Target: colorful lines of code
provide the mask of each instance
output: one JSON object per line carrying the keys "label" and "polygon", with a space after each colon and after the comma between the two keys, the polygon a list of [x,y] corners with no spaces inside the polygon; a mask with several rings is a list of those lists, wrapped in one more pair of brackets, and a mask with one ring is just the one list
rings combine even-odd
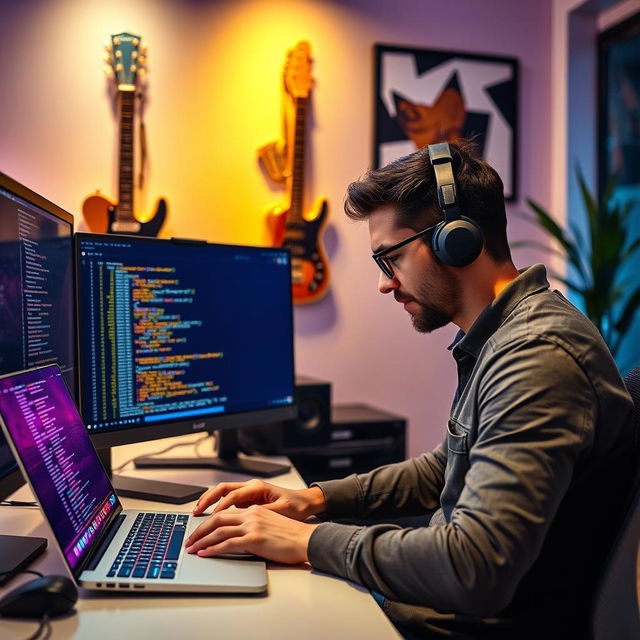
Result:
{"label": "colorful lines of code", "polygon": [[90,266],[92,294],[98,302],[91,311],[98,316],[92,324],[94,357],[96,383],[93,396],[93,412],[96,419],[124,424],[134,419],[156,413],[176,412],[211,407],[222,403],[227,399],[220,393],[220,385],[211,376],[211,367],[206,367],[204,378],[199,375],[202,361],[224,358],[223,350],[193,350],[193,345],[202,343],[202,333],[208,330],[202,319],[194,316],[194,309],[199,293],[195,287],[183,285],[175,267],[128,265],[117,262],[99,260]]}

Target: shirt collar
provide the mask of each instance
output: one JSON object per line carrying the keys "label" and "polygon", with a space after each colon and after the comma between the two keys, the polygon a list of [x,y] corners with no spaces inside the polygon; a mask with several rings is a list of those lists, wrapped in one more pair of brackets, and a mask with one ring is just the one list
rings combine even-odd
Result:
{"label": "shirt collar", "polygon": [[537,264],[532,266],[519,270],[520,275],[507,285],[492,302],[480,313],[467,333],[459,331],[449,348],[453,351],[454,358],[462,354],[458,352],[463,351],[476,358],[489,337],[494,333],[520,302],[529,296],[549,289],[545,265]]}

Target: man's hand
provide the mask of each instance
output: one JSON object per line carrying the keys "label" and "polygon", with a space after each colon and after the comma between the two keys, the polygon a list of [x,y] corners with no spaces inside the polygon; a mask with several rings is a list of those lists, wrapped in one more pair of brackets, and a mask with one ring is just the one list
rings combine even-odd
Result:
{"label": "man's hand", "polygon": [[317,525],[302,523],[274,512],[266,507],[254,505],[248,508],[221,511],[211,516],[196,528],[185,543],[188,553],[195,553],[203,557],[213,557],[220,553],[246,551],[273,561],[290,564],[295,564],[308,561],[307,550],[310,537]]}
{"label": "man's hand", "polygon": [[200,515],[213,503],[218,502],[212,514],[216,514],[233,505],[241,509],[256,505],[263,505],[265,509],[301,521],[311,516],[322,513],[326,507],[326,502],[322,490],[318,487],[300,490],[285,489],[256,479],[247,482],[239,483],[221,483],[205,492],[199,499],[197,504],[193,511],[193,515]]}

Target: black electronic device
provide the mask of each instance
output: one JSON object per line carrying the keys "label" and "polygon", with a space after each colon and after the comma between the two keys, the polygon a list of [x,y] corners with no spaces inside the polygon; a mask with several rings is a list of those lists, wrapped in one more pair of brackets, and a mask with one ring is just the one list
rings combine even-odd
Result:
{"label": "black electronic device", "polygon": [[6,535],[1,535],[0,540],[1,549],[0,558],[0,587],[8,582],[17,574],[28,567],[31,563],[35,559],[44,552],[47,546],[47,538]]}
{"label": "black electronic device", "polygon": [[259,462],[237,457],[237,427],[295,417],[294,385],[293,322],[290,254],[286,249],[112,235],[76,234],[76,248],[80,357],[80,403],[82,416],[97,449],[201,431],[217,431],[218,458],[139,459],[139,466],[167,467],[178,466],[225,468],[252,475],[282,473],[289,467]]}
{"label": "black electronic device", "polygon": [[406,457],[406,419],[395,414],[364,404],[335,404],[331,410],[331,422],[327,431],[328,444],[320,447],[312,447],[291,453],[290,457],[297,470],[307,483],[318,481],[345,477],[353,473],[364,473],[383,465],[403,461]]}
{"label": "black electronic device", "polygon": [[31,580],[20,585],[6,594],[0,600],[0,616],[6,617],[33,618],[39,619],[45,616],[52,617],[69,612],[74,606],[78,598],[78,592],[76,586],[72,580],[66,576],[58,575],[50,575]]}
{"label": "black electronic device", "polygon": [[437,225],[432,235],[431,244],[433,252],[439,261],[448,266],[457,267],[468,266],[479,256],[483,246],[483,234],[478,224],[471,219],[461,214],[458,200],[453,168],[451,151],[448,143],[436,143],[428,146],[428,154],[434,170],[436,180],[438,201],[444,217],[443,221]]}
{"label": "black electronic device", "polygon": [[[76,388],[75,363],[76,359],[72,237],[74,216],[5,174],[0,173],[0,374],[48,363],[58,363],[73,395]],[[31,563],[47,547],[44,538],[19,538],[0,535],[0,584]],[[7,442],[0,432],[0,500],[5,499],[25,483]]]}
{"label": "black electronic device", "polygon": [[298,375],[296,379],[295,393],[297,409],[297,416],[290,420],[279,421],[261,425],[254,425],[242,428],[239,433],[239,442],[244,451],[270,455],[286,455],[312,447],[318,447],[329,443],[329,430],[331,422],[331,383],[326,381],[308,376]]}

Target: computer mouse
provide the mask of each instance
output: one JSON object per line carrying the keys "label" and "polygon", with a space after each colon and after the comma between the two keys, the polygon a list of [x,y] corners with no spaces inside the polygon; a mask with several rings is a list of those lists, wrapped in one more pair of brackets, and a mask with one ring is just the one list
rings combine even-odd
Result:
{"label": "computer mouse", "polygon": [[0,616],[8,617],[41,618],[46,612],[51,617],[70,611],[78,599],[78,594],[76,586],[72,580],[65,576],[57,575],[49,575],[22,584],[5,595],[0,601]]}

